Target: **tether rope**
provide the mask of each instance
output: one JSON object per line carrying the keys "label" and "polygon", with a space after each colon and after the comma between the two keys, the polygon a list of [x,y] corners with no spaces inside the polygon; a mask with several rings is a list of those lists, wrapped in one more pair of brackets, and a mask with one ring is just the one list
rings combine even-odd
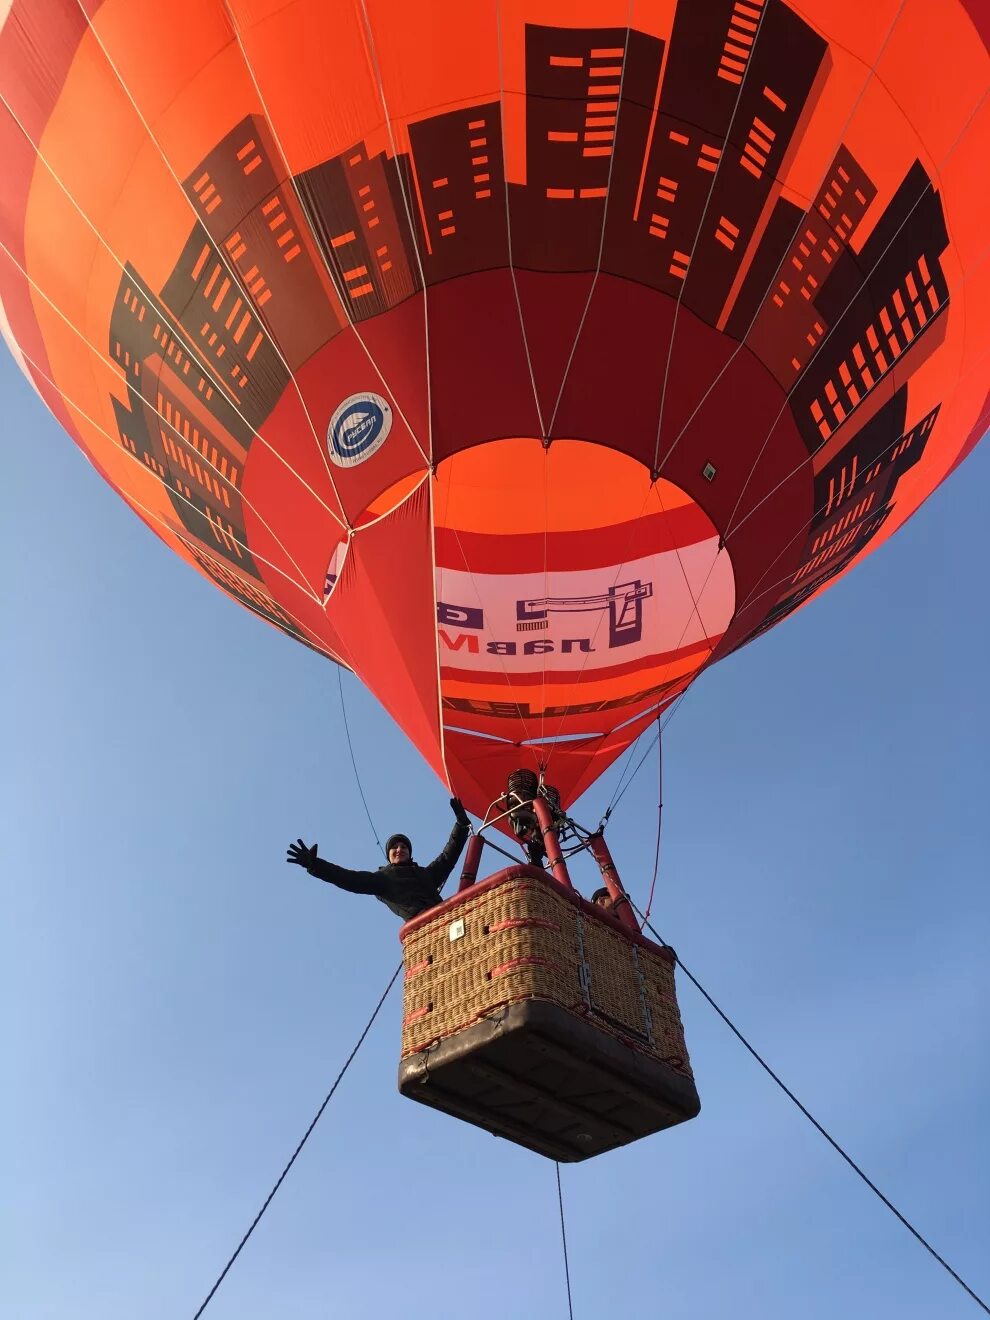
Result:
{"label": "tether rope", "polygon": [[[759,1065],[865,1184],[983,1311],[990,1316],[990,1307],[959,1275],[897,1208],[797,1097],[747,1039],[675,953],[676,964],[692,984]],[[633,902],[633,907],[645,926],[661,945],[670,948],[656,929],[645,918]]]}
{"label": "tether rope", "polygon": [[[687,978],[766,1073],[865,1184],[912,1235],[984,1312],[990,1315],[990,1307],[948,1263],[879,1188],[796,1096],[746,1038],[675,953],[677,965]],[[688,689],[680,696],[667,713],[665,721],[658,720],[654,735],[625,785],[617,788],[607,809],[605,819],[609,817],[638,774],[655,742],[660,745],[662,733],[686,696]],[[660,771],[660,796],[658,804],[658,829],[654,875],[646,911],[642,912],[631,898],[630,903],[645,928],[665,947],[670,947],[648,919],[658,868],[662,818],[662,761]],[[619,780],[620,786],[628,768],[628,763]]]}
{"label": "tether rope", "polygon": [[[257,1214],[201,1305],[194,1315],[192,1320],[199,1320],[267,1209],[330,1101],[374,1023],[403,967],[401,962],[396,968],[378,1001],[370,1017],[318,1110],[279,1177],[269,1193]],[[338,666],[338,684],[343,722],[354,778],[371,829],[379,848],[384,851],[372,819],[356,762],[348,724],[340,670]]]}
{"label": "tether rope", "polygon": [[565,1223],[559,1162],[555,1162],[557,1188],[561,1235],[569,1320],[573,1320],[573,1311]]}
{"label": "tether rope", "polygon": [[257,1214],[194,1316],[192,1320],[199,1320],[267,1209],[326,1108],[375,1021],[402,968],[401,962],[393,973],[372,1014],[315,1115],[295,1149],[291,1157],[269,1193]]}

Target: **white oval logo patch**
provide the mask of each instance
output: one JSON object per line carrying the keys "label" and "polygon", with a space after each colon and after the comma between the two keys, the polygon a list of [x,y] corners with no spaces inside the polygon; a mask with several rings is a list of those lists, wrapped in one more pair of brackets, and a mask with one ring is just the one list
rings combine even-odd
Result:
{"label": "white oval logo patch", "polygon": [[367,392],[352,395],[343,401],[334,412],[327,431],[327,443],[330,460],[338,466],[349,467],[362,463],[373,455],[387,439],[392,425],[392,409],[388,402],[378,394]]}

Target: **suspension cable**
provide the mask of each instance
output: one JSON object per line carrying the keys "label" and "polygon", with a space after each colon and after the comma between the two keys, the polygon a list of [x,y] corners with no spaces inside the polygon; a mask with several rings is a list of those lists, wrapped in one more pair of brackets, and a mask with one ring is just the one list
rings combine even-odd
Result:
{"label": "suspension cable", "polygon": [[267,1209],[329,1103],[349,1067],[368,1034],[398,977],[402,967],[401,962],[393,974],[377,1003],[367,1023],[339,1072],[329,1091],[295,1149],[291,1157],[269,1193],[255,1217],[194,1316],[192,1320],[199,1320]]}
{"label": "suspension cable", "polygon": [[559,1162],[555,1162],[556,1179],[564,1268],[569,1320],[573,1320],[573,1312],[565,1222]]}
{"label": "suspension cable", "polygon": [[[651,726],[646,726],[626,750],[622,767],[610,800],[602,816],[600,824],[600,829],[607,823],[618,800],[624,790],[625,780],[637,749],[643,737]],[[656,722],[659,726],[660,714],[658,710]]]}
{"label": "suspension cable", "polygon": [[658,873],[661,844],[663,800],[663,759],[662,746],[663,742],[661,731],[658,727],[657,745],[658,759],[658,803],[657,830],[655,856],[653,872],[643,922],[647,921],[650,914],[654,897]]}
{"label": "suspension cable", "polygon": [[[990,1307],[961,1277],[908,1220],[821,1124],[757,1051],[672,949],[677,966],[758,1064],[873,1193],[985,1313],[990,1314]],[[659,933],[633,903],[633,908],[643,920],[645,926],[661,945],[670,948]]]}
{"label": "suspension cable", "polygon": [[[611,815],[637,776],[653,747],[658,741],[686,697],[689,689],[685,689],[664,713],[665,719],[658,714],[653,736],[647,745],[628,780],[622,788],[617,787],[602,819],[603,824],[607,823]],[[638,739],[633,745],[633,751],[639,743]],[[640,734],[641,739],[647,730]],[[622,777],[625,778],[625,770]]]}
{"label": "suspension cable", "polygon": [[384,854],[385,850],[377,833],[368,805],[361,781],[357,766],[350,733],[342,684],[341,673],[342,667],[338,665],[337,672],[341,711],[348,749],[355,781],[371,830],[380,851]]}

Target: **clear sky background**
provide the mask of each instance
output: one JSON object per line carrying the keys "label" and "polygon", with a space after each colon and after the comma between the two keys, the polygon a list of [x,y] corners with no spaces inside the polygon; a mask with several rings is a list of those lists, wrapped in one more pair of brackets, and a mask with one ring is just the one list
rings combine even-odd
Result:
{"label": "clear sky background", "polygon": [[[286,844],[300,835],[345,865],[374,865],[376,847],[351,774],[334,667],[248,615],[168,553],[85,464],[4,353],[0,362],[4,582],[2,992],[5,1054],[0,1314],[13,1320],[169,1320],[194,1314],[313,1116],[399,960],[398,921],[380,904],[323,885],[283,862]],[[822,599],[700,680],[666,733],[663,853],[654,920],[693,972],[840,1143],[984,1298],[990,1299],[990,978],[986,531],[990,452],[985,444],[896,537]],[[575,1318],[631,1315],[706,1320],[742,1315],[768,1320],[946,1320],[980,1313],[763,1074],[687,982],[679,992],[704,1110],[696,1122],[562,1172]],[[567,1315],[553,1163],[398,1097],[399,991],[395,991],[300,1158],[207,1312],[211,1320],[424,1319],[539,1320]],[[422,858],[438,850],[451,824],[446,792],[354,678],[342,683],[363,783],[379,835],[406,829]],[[650,757],[611,820],[609,839],[627,885],[642,904],[652,866],[657,802],[656,757]],[[617,782],[611,771],[574,813],[594,824]],[[574,879],[589,893],[596,876],[576,866]]]}

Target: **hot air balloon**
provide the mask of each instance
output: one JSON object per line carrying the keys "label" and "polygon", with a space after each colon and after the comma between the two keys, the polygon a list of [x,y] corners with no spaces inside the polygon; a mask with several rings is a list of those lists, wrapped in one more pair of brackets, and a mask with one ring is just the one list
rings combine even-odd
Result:
{"label": "hot air balloon", "polygon": [[968,454],[986,426],[990,283],[980,186],[990,135],[984,0],[711,0],[496,0],[323,4],[318,0],[12,0],[0,31],[0,325],[28,379],[103,476],[168,546],[248,609],[352,671],[377,695],[438,775],[483,816],[519,769],[556,789],[563,811],[708,667],[782,621],[888,538]]}

